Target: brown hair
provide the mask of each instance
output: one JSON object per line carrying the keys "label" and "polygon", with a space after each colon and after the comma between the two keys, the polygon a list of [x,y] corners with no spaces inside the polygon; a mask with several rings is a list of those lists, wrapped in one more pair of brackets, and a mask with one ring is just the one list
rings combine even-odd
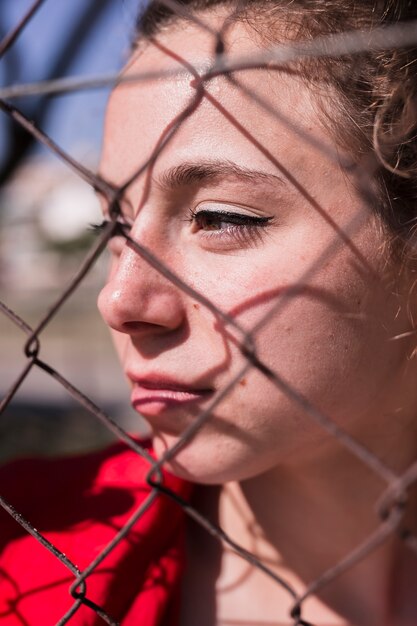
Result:
{"label": "brown hair", "polygon": [[[374,169],[378,192],[375,205],[378,212],[394,234],[396,241],[409,244],[395,247],[410,257],[417,258],[417,25],[416,21],[416,47],[397,47],[389,50],[371,49],[366,52],[335,58],[325,57],[303,62],[302,75],[311,82],[325,81],[334,87],[339,95],[338,101],[322,108],[322,113],[337,142],[356,156],[359,163],[363,157],[375,155],[379,166]],[[192,14],[200,13],[215,7],[229,7],[234,11],[232,19],[246,21],[269,42],[276,41],[277,23],[281,37],[283,24],[290,40],[298,41],[355,30],[369,31],[377,27],[417,20],[417,2],[413,0],[243,0],[179,0],[178,4]],[[186,18],[180,17],[168,6],[157,0],[149,5],[138,21],[137,30],[139,38],[148,39],[173,23]]]}

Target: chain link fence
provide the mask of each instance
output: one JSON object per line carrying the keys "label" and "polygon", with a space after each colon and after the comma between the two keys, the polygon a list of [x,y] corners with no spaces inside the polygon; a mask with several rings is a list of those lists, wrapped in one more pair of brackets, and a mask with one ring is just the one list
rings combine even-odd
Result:
{"label": "chain link fence", "polygon": [[[288,593],[288,617],[293,625],[310,624],[302,612],[305,602],[343,573],[365,559],[395,533],[411,552],[417,553],[417,536],[404,523],[408,493],[417,479],[417,461],[404,472],[398,474],[295,389],[277,372],[259,358],[256,346],[257,335],[271,319],[280,316],[292,294],[287,293],[278,298],[266,316],[249,331],[240,326],[235,317],[221,310],[202,293],[191,286],[144,245],[131,236],[130,228],[120,208],[125,194],[131,185],[147,172],[175,135],[185,120],[192,116],[203,98],[213,98],[204,88],[215,76],[225,75],[247,96],[267,110],[268,105],[259,94],[250,92],[231,72],[274,64],[283,67],[304,58],[336,57],[363,52],[372,49],[384,50],[417,45],[417,24],[413,22],[378,28],[371,32],[348,32],[336,35],[319,37],[303,43],[276,46],[263,50],[257,57],[232,59],[222,52],[226,28],[214,33],[203,19],[188,13],[187,9],[173,0],[160,0],[160,4],[192,22],[213,37],[213,48],[216,52],[214,65],[202,73],[191,67],[179,67],[175,74],[186,73],[194,77],[195,95],[181,113],[175,118],[147,161],[139,164],[135,173],[118,188],[88,168],[68,154],[19,110],[13,103],[14,98],[24,95],[47,94],[52,95],[128,81],[136,84],[169,75],[169,72],[73,78],[4,87],[0,93],[0,109],[105,198],[109,207],[109,221],[105,224],[73,279],[53,305],[47,309],[38,323],[31,327],[5,303],[0,303],[0,310],[21,332],[25,365],[1,402],[0,413],[5,411],[23,383],[38,368],[63,388],[70,396],[146,462],[148,469],[146,480],[150,491],[129,519],[100,550],[87,566],[80,569],[24,517],[12,501],[0,496],[1,506],[27,533],[65,567],[69,578],[68,593],[73,600],[71,606],[59,620],[59,624],[70,623],[81,607],[87,607],[96,614],[98,622],[117,625],[117,616],[110,615],[88,595],[88,580],[126,537],[135,532],[135,524],[162,498],[169,499],[209,533],[238,554],[254,568],[259,568]],[[290,584],[252,554],[240,546],[219,527],[204,516],[184,497],[170,487],[162,470],[198,432],[244,376],[253,369],[257,370],[309,417],[382,481],[387,486],[378,502],[369,502],[369,508],[376,507],[380,522],[376,530],[341,560],[308,585],[302,595]],[[212,313],[224,328],[232,329],[239,338],[239,349],[245,360],[243,367],[214,397],[207,408],[195,418],[176,443],[157,460],[133,437],[89,398],[40,356],[43,332],[78,288],[114,236],[122,236],[143,260],[181,291]],[[368,262],[355,247],[351,237],[361,226],[361,215],[355,217],[344,233],[334,225],[334,241],[317,259],[303,278],[305,283],[325,263],[331,258],[341,238],[360,264],[368,268]],[[0,56],[10,49],[45,0],[36,0],[14,29],[0,42]],[[366,198],[376,162],[363,162],[361,192]],[[243,133],[247,133],[236,118],[232,123]],[[22,568],[30,567],[29,563],[21,563]],[[316,141],[303,135],[304,141]],[[271,111],[279,119],[279,111]]]}

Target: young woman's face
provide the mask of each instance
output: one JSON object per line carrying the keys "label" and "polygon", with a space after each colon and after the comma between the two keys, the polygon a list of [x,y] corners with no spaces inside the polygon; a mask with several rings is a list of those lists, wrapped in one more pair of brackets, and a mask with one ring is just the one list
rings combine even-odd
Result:
{"label": "young woman's face", "polygon": [[[221,76],[207,83],[202,99],[165,145],[151,167],[128,187],[123,204],[124,213],[134,221],[130,234],[187,283],[248,332],[260,324],[254,336],[257,356],[298,394],[366,444],[374,445],[370,434],[392,420],[408,420],[416,403],[406,364],[410,349],[409,341],[391,339],[409,330],[405,299],[393,283],[383,232],[362,194],[351,168],[339,165],[335,142],[320,122],[313,95],[297,76],[259,68],[235,73],[233,81]],[[150,423],[158,456],[178,441],[184,431],[242,369],[247,361],[239,349],[240,332],[154,269],[121,237],[111,243],[112,263],[109,279],[98,300],[101,313],[113,331],[121,362],[132,389],[132,404]],[[278,465],[326,454],[339,445],[322,432],[302,405],[253,366],[241,377],[186,448],[182,449],[170,466],[177,473],[201,482],[220,482],[251,477]],[[149,158],[176,118],[198,93],[190,74],[118,85],[109,103],[101,173],[116,185],[121,185]],[[183,69],[179,58],[206,70],[212,59],[213,38],[196,26],[174,27],[157,37],[162,47],[149,43],[130,63],[126,74]],[[251,58],[260,49],[243,25],[235,25],[229,36],[229,53]]]}

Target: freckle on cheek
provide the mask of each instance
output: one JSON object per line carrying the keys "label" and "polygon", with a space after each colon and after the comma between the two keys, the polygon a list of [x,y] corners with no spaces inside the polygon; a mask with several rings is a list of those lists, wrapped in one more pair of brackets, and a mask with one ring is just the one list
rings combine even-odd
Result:
{"label": "freckle on cheek", "polygon": [[239,381],[239,385],[242,386],[246,386],[247,383],[245,378],[243,378]]}

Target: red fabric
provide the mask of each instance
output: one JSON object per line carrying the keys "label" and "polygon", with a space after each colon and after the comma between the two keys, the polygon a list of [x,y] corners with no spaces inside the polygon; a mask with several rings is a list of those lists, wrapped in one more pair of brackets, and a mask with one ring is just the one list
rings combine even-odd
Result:
{"label": "red fabric", "polygon": [[[145,480],[150,465],[122,443],[103,451],[71,458],[18,460],[0,468],[0,493],[40,532],[82,571],[115,535],[151,492]],[[177,626],[179,611],[179,585],[184,563],[184,514],[180,507],[167,497],[160,495],[128,534],[87,579],[87,597],[125,626]],[[68,590],[75,576],[55,557],[24,530],[10,515],[0,507],[0,626],[51,626],[57,623],[75,602]],[[82,605],[69,622],[70,626],[103,626],[103,622],[91,608]],[[190,484],[166,473],[163,484],[187,499],[190,494]]]}

